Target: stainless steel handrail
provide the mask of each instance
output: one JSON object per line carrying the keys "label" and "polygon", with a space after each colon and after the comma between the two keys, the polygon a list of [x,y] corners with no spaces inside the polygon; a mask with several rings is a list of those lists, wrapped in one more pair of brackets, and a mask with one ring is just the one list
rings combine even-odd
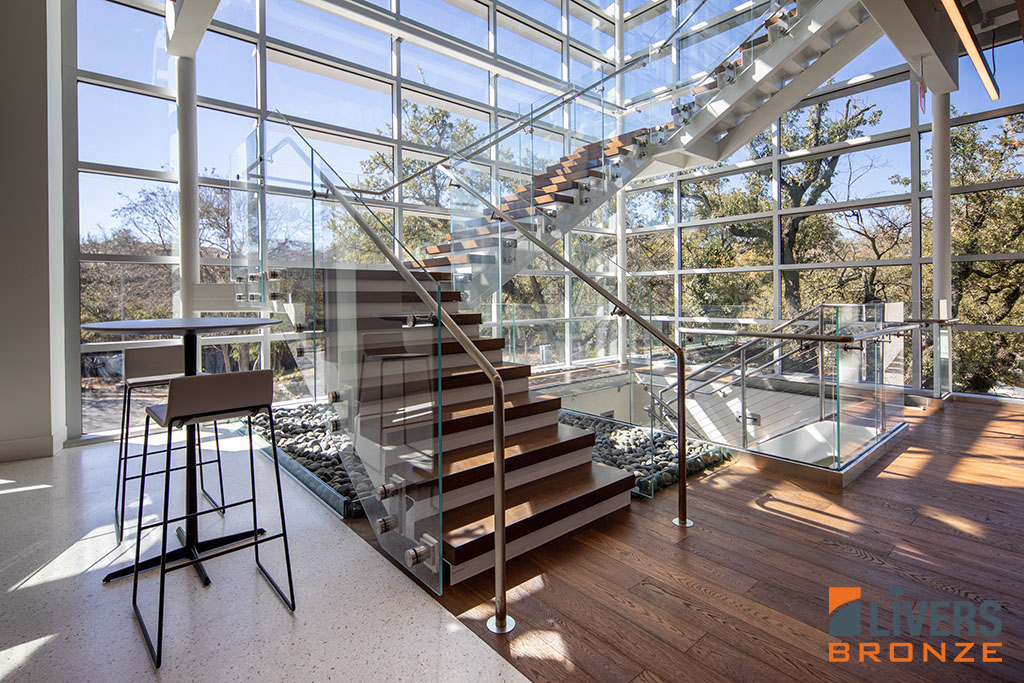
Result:
{"label": "stainless steel handrail", "polygon": [[750,332],[739,330],[735,330],[704,328],[679,328],[680,333],[691,334],[706,334],[720,336],[767,338],[801,341],[832,343],[847,343],[879,336],[884,336],[917,329],[921,326],[917,323],[888,326],[856,334],[844,335],[794,334],[763,332]]}
{"label": "stainless steel handrail", "polygon": [[[514,628],[515,622],[507,613],[506,577],[505,500],[504,436],[505,432],[503,379],[494,366],[461,328],[430,294],[365,220],[326,174],[321,172],[320,179],[379,250],[425,304],[437,307],[438,317],[441,323],[482,371],[488,376],[493,388],[494,458],[494,477],[495,481],[494,504],[495,586],[495,616],[487,623],[493,632],[506,633]],[[311,147],[314,154],[321,156]]]}
{"label": "stainless steel handrail", "polygon": [[[638,314],[624,302],[606,290],[579,268],[547,245],[531,231],[485,197],[449,165],[441,167],[455,185],[465,190],[483,204],[491,211],[513,227],[539,249],[552,258],[614,305],[617,313],[629,317],[662,343],[671,349],[676,357],[677,382],[685,392],[685,361],[683,349],[673,340]],[[678,516],[673,522],[682,527],[689,527],[693,525],[686,515],[686,427],[685,404],[677,411],[677,448],[679,460],[679,475]]]}
{"label": "stainless steel handrail", "polygon": [[[689,373],[688,376],[693,377],[718,365],[724,360],[738,354],[745,349],[752,346],[757,342],[755,341],[747,342],[740,346]],[[807,310],[771,329],[770,332],[778,332],[797,322],[804,320],[813,313],[817,313],[822,306],[819,304]],[[687,328],[679,328],[682,331]]]}

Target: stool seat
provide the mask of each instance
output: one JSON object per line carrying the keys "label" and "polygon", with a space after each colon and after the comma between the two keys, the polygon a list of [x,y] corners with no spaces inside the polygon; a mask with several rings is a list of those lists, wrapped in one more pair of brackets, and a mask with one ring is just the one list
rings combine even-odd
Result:
{"label": "stool seat", "polygon": [[125,379],[125,384],[131,388],[144,388],[168,384],[171,379],[183,376],[181,373],[170,374],[146,377],[130,378]]}
{"label": "stool seat", "polygon": [[[174,420],[176,426],[183,426],[223,420],[239,417],[248,417],[253,415],[255,411],[247,409],[230,411],[203,415],[183,420],[179,419]],[[150,417],[161,427],[166,428],[170,424],[167,416],[168,404],[154,404],[146,407],[146,414]]]}

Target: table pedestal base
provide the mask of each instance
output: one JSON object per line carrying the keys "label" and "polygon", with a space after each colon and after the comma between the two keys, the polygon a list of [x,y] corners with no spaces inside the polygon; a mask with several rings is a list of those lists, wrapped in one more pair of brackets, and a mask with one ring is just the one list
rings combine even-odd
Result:
{"label": "table pedestal base", "polygon": [[[166,564],[170,565],[181,560],[192,561],[199,560],[201,554],[214,549],[253,539],[252,531],[246,531],[215,538],[199,541],[192,545],[185,545],[185,531],[179,527],[176,531],[179,540],[183,547],[168,552],[166,558]],[[102,582],[106,583],[119,579],[133,576],[135,569],[134,564],[115,571],[105,575]],[[157,556],[141,561],[138,565],[139,572],[159,567],[161,563],[161,557]],[[210,585],[211,581],[202,564],[198,562],[192,566],[205,587]],[[257,535],[262,536],[267,532],[261,528],[257,530]]]}

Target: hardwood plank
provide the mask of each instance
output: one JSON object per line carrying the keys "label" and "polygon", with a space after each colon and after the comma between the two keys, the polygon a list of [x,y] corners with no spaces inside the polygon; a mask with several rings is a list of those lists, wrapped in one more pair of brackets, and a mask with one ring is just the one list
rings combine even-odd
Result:
{"label": "hardwood plank", "polygon": [[[511,639],[482,632],[494,593],[490,572],[447,590],[441,601],[533,680],[630,680],[653,683],[681,680],[908,681],[955,681],[1024,680],[1024,485],[1024,407],[957,402],[942,411],[906,412],[911,428],[906,441],[842,492],[734,464],[689,481],[689,515],[697,524],[685,532],[670,523],[676,511],[675,486],[559,540],[509,562],[510,585],[516,584],[509,611],[521,624]],[[911,600],[997,599],[1003,607],[1002,663],[829,664],[826,660],[828,586],[860,585],[866,600],[879,600],[881,620],[890,620],[888,588],[902,586]],[[936,642],[924,636],[905,638],[909,643]],[[644,647],[629,650],[642,637]]]}

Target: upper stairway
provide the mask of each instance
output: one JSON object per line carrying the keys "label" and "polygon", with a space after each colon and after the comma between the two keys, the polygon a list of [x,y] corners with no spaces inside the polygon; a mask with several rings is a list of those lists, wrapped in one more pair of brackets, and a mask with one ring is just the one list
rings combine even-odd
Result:
{"label": "upper stairway", "polygon": [[[509,222],[513,221],[551,245],[609,203],[618,191],[642,179],[722,161],[734,153],[878,39],[883,33],[858,0],[804,0],[777,4],[756,22],[752,31],[721,62],[675,84],[652,84],[650,95],[627,106],[646,110],[648,126],[587,141],[538,173],[534,173],[495,203],[489,199],[489,182],[469,158],[453,157],[447,171],[454,181],[451,231],[441,243],[428,246],[423,257],[414,261],[431,272],[449,272],[469,305],[476,305],[533,262],[542,253]],[[671,103],[672,121],[656,121],[651,118],[664,104]],[[596,105],[582,97],[565,119],[579,120],[576,110]],[[586,140],[587,135],[568,129],[566,140]],[[657,47],[648,57],[654,63],[665,48]],[[524,135],[539,135],[530,128]]]}

